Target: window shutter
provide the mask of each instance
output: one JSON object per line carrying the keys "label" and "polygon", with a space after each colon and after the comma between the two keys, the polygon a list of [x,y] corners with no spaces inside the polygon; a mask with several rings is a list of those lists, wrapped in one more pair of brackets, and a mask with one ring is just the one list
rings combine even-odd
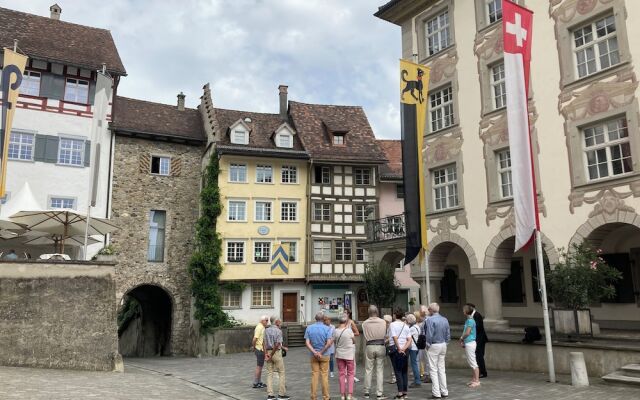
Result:
{"label": "window shutter", "polygon": [[90,165],[91,149],[91,141],[86,139],[85,144],[84,164],[85,167],[88,167]]}
{"label": "window shutter", "polygon": [[35,161],[44,162],[45,160],[46,137],[47,136],[41,135],[36,135],[35,139],[34,160]]}
{"label": "window shutter", "polygon": [[180,176],[182,167],[182,161],[180,157],[174,157],[176,158],[171,158],[170,163],[170,175],[173,176]]}
{"label": "window shutter", "polygon": [[42,73],[41,80],[41,84],[40,95],[47,98],[61,100],[64,96],[65,80],[64,76],[56,75],[48,73]]}
{"label": "window shutter", "polygon": [[94,105],[94,101],[96,88],[96,82],[94,81],[90,81],[89,83],[88,102],[90,105]]}
{"label": "window shutter", "polygon": [[142,153],[144,154],[140,154],[139,163],[139,169],[141,173],[145,173],[146,174],[150,173],[151,169],[151,163],[150,165],[151,160],[150,155],[147,153]]}
{"label": "window shutter", "polygon": [[44,156],[44,162],[53,163],[58,163],[58,153],[59,137],[55,136],[46,136],[46,142]]}

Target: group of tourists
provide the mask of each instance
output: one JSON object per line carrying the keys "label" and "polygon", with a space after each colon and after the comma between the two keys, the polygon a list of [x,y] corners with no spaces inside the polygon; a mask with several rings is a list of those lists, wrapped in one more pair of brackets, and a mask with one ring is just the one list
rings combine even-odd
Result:
{"label": "group of tourists", "polygon": [[[378,308],[372,305],[368,310],[369,318],[362,323],[362,333],[365,343],[365,353],[364,398],[370,398],[374,373],[376,381],[375,398],[380,400],[389,398],[384,395],[384,365],[386,360],[390,361],[393,372],[391,383],[398,385],[395,399],[407,399],[409,388],[421,387],[423,383],[431,383],[432,399],[448,397],[445,361],[448,343],[452,339],[448,320],[439,313],[439,304],[433,303],[428,306],[421,306],[419,311],[405,314],[402,310],[396,310],[393,316],[389,315],[380,318]],[[332,324],[330,318],[321,311],[315,315],[315,323],[308,326],[304,335],[306,347],[310,353],[311,376],[310,399],[316,400],[319,382],[323,400],[329,400],[329,376],[334,377],[334,363],[337,364],[341,400],[353,399],[356,365],[356,337],[361,335],[348,310],[339,316],[337,328]],[[254,331],[253,344],[257,359],[257,364],[253,388],[267,387],[268,399],[287,399],[283,354],[287,349],[283,345],[279,319],[271,316],[271,326],[267,327],[270,319],[264,315]],[[483,318],[472,303],[463,307],[465,321],[459,343],[464,349],[468,363],[472,370],[472,379],[466,384],[471,388],[480,387],[480,378],[488,377],[483,354],[488,340],[484,327]],[[280,378],[277,398],[272,384],[274,372],[278,371]],[[266,361],[268,370],[267,385],[263,384],[260,379],[262,368]],[[413,382],[409,383],[409,365],[413,376]]]}

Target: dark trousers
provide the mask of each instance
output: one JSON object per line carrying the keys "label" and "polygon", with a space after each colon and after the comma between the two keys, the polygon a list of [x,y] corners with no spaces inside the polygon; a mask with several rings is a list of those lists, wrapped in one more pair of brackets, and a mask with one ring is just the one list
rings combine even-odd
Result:
{"label": "dark trousers", "polygon": [[477,341],[476,354],[476,359],[478,366],[480,375],[487,375],[487,372],[484,358],[486,341]]}
{"label": "dark trousers", "polygon": [[399,352],[395,352],[392,356],[393,367],[396,378],[396,382],[399,393],[403,393],[407,392],[408,388],[408,358],[409,358],[407,354],[400,354]]}

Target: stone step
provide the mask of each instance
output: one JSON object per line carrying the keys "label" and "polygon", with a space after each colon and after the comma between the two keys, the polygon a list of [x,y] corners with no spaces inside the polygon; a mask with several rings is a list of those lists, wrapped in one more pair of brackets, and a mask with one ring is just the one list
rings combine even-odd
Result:
{"label": "stone step", "polygon": [[626,365],[621,368],[621,372],[626,376],[633,377],[640,377],[640,364],[630,364]]}
{"label": "stone step", "polygon": [[616,371],[612,373],[604,376],[603,375],[602,379],[609,384],[620,385],[636,387],[640,388],[640,377],[630,376],[625,375],[622,371]]}

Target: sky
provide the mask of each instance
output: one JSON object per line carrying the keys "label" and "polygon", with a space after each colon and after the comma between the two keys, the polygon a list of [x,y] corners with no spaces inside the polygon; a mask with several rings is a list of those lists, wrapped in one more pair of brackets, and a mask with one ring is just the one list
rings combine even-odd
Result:
{"label": "sky", "polygon": [[[118,90],[119,95],[175,105],[177,93],[184,91],[188,107],[197,107],[204,83],[210,82],[215,107],[260,112],[278,112],[278,84],[289,85],[289,99],[302,102],[325,104],[362,105],[378,138],[400,138],[397,64],[401,54],[400,27],[377,18],[372,15],[385,0],[62,0],[56,0],[62,9],[61,20],[110,30],[128,74],[122,79]],[[49,17],[49,7],[55,0],[0,0],[0,6]]]}

